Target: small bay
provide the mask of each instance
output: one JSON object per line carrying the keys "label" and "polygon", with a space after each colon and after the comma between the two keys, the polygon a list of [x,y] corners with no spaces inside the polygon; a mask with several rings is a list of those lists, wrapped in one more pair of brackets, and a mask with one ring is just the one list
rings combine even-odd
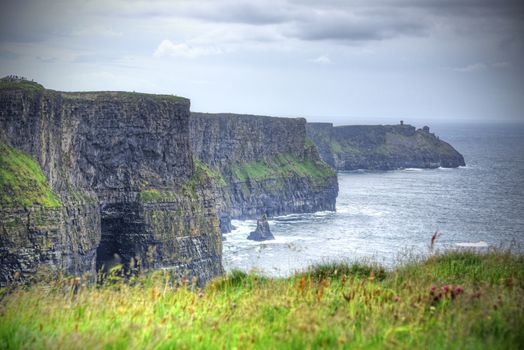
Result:
{"label": "small bay", "polygon": [[337,260],[370,260],[392,267],[410,256],[428,254],[431,236],[435,231],[440,232],[435,249],[486,249],[490,247],[513,247],[520,250],[524,247],[524,125],[468,124],[453,124],[449,125],[432,125],[432,130],[464,155],[467,166],[454,169],[406,169],[384,172],[362,171],[338,173],[339,189],[336,212],[320,212],[308,214],[294,214],[270,219],[269,223],[276,240],[257,243],[247,240],[247,236],[256,226],[256,220],[237,220],[232,223],[238,228],[225,236],[223,261],[227,271],[236,268],[248,271],[254,269],[268,275],[284,276],[318,262]]}

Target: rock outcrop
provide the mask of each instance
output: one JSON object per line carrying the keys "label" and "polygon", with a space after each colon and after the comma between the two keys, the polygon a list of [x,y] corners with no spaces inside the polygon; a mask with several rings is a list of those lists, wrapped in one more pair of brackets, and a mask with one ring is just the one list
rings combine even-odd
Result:
{"label": "rock outcrop", "polygon": [[420,129],[402,123],[398,125],[388,125],[368,126],[362,125],[334,127],[331,123],[307,123],[307,134],[316,145],[323,160],[337,170],[354,170],[358,169],[389,170],[403,168],[423,168],[456,167],[465,165],[463,156],[450,145],[429,131],[428,126]]}
{"label": "rock outcrop", "polygon": [[168,267],[198,277],[201,283],[221,273],[221,237],[215,209],[216,197],[210,172],[203,164],[195,165],[189,142],[189,100],[181,97],[119,92],[64,93],[45,89],[39,84],[18,79],[4,79],[0,80],[0,133],[2,169],[0,175],[2,196],[0,206],[0,283],[5,284],[14,278],[31,276],[38,273],[61,272],[72,274],[92,273],[118,254],[125,264],[138,263],[144,268]]}
{"label": "rock outcrop", "polygon": [[306,136],[306,121],[302,118],[280,118],[246,115],[192,113],[190,131],[192,149],[197,160],[209,168],[215,181],[215,191],[222,200],[217,206],[223,233],[230,230],[229,223],[231,218],[259,218],[263,213],[272,216],[293,213],[334,210],[338,189],[336,174],[326,163],[321,160],[316,147]]}
{"label": "rock outcrop", "polygon": [[251,240],[258,241],[273,240],[275,239],[271,231],[270,230],[266,215],[264,215],[259,219],[257,221],[257,225],[256,230],[250,233],[247,238]]}

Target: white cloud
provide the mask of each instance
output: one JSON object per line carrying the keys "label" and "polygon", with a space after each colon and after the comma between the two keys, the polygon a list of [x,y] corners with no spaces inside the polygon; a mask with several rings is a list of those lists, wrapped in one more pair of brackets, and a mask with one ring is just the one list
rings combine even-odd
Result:
{"label": "white cloud", "polygon": [[201,56],[205,56],[222,54],[223,52],[221,49],[213,46],[203,47],[205,46],[191,46],[185,43],[180,43],[176,44],[169,40],[165,38],[159,45],[155,51],[154,54],[155,57],[169,56],[177,57],[194,58]]}
{"label": "white cloud", "polygon": [[322,55],[318,57],[313,59],[310,59],[310,63],[311,62],[319,64],[331,64],[332,62],[330,58],[326,55]]}
{"label": "white cloud", "polygon": [[453,68],[453,71],[459,72],[468,73],[483,71],[487,69],[487,65],[483,63],[475,63],[473,64],[472,64],[462,67]]}

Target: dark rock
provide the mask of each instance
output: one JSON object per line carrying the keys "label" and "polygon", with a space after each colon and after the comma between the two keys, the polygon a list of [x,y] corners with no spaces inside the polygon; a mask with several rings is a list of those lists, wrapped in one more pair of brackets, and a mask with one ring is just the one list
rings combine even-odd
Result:
{"label": "dark rock", "polygon": [[[42,273],[56,272],[78,275],[86,273],[94,275],[96,267],[111,263],[116,253],[125,266],[138,261],[142,268],[171,268],[196,277],[202,283],[222,273],[221,256],[221,235],[215,210],[217,193],[213,189],[213,180],[194,163],[189,141],[189,100],[179,97],[120,92],[67,93],[48,90],[35,83],[1,79],[0,84],[0,142],[30,154],[41,169],[50,189],[59,198],[61,205],[53,209],[36,203],[27,207],[0,202],[0,284],[6,284],[16,276],[23,278]],[[13,192],[16,188],[2,189]]]}
{"label": "dark rock", "polygon": [[275,239],[273,235],[270,230],[266,215],[264,215],[259,219],[257,221],[257,227],[255,231],[251,232],[247,238],[251,240],[258,241],[273,240]]}
{"label": "dark rock", "polygon": [[363,125],[334,127],[329,123],[307,123],[307,129],[308,135],[316,145],[322,158],[336,170],[355,170],[359,169],[382,170],[390,170],[402,168],[423,168],[456,167],[465,165],[463,156],[450,145],[429,132],[429,127],[417,130],[413,126],[402,123],[398,125],[385,125],[369,126]]}

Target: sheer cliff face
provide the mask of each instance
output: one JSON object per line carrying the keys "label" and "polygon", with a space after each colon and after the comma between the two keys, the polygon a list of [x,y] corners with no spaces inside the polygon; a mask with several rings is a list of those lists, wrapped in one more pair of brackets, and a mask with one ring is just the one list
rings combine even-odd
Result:
{"label": "sheer cliff face", "polygon": [[403,168],[421,168],[456,167],[465,165],[463,156],[450,145],[429,132],[429,128],[419,129],[409,125],[361,126],[341,126],[335,127],[328,123],[309,123],[306,128],[309,136],[317,146],[323,159],[334,168],[338,170],[349,170],[364,169],[387,170]]}
{"label": "sheer cliff face", "polygon": [[216,173],[220,184],[216,190],[224,200],[219,205],[222,230],[229,231],[228,220],[232,218],[258,218],[261,214],[274,215],[301,212],[311,212],[321,210],[335,210],[335,202],[338,191],[336,175],[320,158],[315,146],[307,138],[304,119],[277,118],[258,116],[226,114],[212,114],[192,113],[190,130],[192,150],[197,158]]}
{"label": "sheer cliff face", "polygon": [[[2,196],[0,224],[2,231],[0,243],[0,282],[5,283],[17,275],[27,276],[38,272],[57,271],[80,274],[111,263],[116,259],[127,264],[138,261],[145,268],[172,267],[199,277],[202,282],[221,273],[221,239],[215,209],[215,193],[212,189],[213,181],[206,172],[196,171],[189,143],[189,100],[178,97],[106,92],[96,93],[63,93],[46,90],[36,85],[22,87],[16,84],[0,84],[0,141],[3,145],[2,162],[29,162],[33,159],[47,182],[36,188],[40,174],[28,174],[27,183],[16,180],[17,163],[2,174],[2,190],[10,196]],[[56,201],[44,200],[50,192],[56,197]]]}

